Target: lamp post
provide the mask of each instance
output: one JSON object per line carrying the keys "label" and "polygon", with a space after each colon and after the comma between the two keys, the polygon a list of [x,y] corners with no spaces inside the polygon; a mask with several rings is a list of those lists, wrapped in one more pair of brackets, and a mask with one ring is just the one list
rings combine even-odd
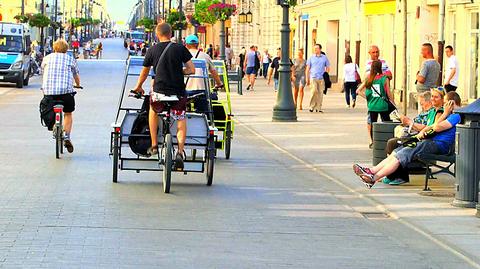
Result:
{"label": "lamp post", "polygon": [[[226,61],[225,52],[225,20],[221,20],[220,23],[221,23],[220,34],[219,32],[220,42],[220,56],[219,54],[220,60]],[[222,3],[225,4],[225,0],[222,0]]]}
{"label": "lamp post", "polygon": [[283,8],[283,18],[281,30],[281,59],[279,69],[279,90],[277,96],[276,103],[273,108],[273,114],[272,121],[296,121],[297,119],[295,107],[293,100],[291,81],[291,70],[289,58],[290,42],[289,11],[290,4],[288,0],[277,0],[277,4]]}
{"label": "lamp post", "polygon": [[[177,42],[181,44],[182,44],[182,29],[179,29],[178,39]],[[179,8],[180,18],[183,11],[183,4],[182,0],[179,1],[180,6],[179,4]]]}

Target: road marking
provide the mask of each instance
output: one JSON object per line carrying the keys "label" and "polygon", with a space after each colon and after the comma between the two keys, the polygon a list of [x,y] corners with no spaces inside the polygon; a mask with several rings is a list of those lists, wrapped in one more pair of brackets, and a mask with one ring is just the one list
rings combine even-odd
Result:
{"label": "road marking", "polygon": [[396,220],[407,227],[422,235],[445,250],[453,254],[475,268],[480,269],[480,264],[460,251],[451,246],[439,239],[435,237],[427,231],[408,221],[399,217],[398,215],[388,209],[378,201],[372,197],[363,194],[345,184],[338,179],[328,174],[317,167],[304,160],[271,141],[267,138],[247,125],[242,123],[240,120],[236,119],[237,125],[243,127],[255,136],[266,143],[270,145],[282,153],[300,163],[307,168],[330,180],[340,186],[353,193],[360,198],[364,198],[374,203],[378,210],[392,217],[391,218]]}

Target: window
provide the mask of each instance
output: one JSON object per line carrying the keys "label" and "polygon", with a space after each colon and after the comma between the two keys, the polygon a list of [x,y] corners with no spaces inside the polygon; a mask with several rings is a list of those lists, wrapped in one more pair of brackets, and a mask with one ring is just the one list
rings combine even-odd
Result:
{"label": "window", "polygon": [[468,97],[471,99],[476,99],[480,96],[479,92],[480,82],[479,57],[480,41],[480,19],[479,12],[472,12],[471,14],[470,51],[471,59],[470,57],[469,79],[470,77],[469,89],[469,93]]}

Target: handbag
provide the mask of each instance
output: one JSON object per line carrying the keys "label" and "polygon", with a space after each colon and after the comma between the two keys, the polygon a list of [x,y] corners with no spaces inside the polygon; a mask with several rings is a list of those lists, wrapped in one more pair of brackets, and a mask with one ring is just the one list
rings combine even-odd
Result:
{"label": "handbag", "polygon": [[354,64],[355,66],[355,80],[357,84],[361,84],[362,82],[361,78],[357,70],[357,68],[356,64]]}

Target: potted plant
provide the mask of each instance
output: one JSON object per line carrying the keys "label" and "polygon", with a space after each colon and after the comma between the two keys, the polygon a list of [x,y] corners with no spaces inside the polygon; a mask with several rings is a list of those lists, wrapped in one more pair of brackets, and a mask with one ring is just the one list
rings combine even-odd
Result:
{"label": "potted plant", "polygon": [[232,15],[235,15],[236,11],[236,5],[232,4],[214,3],[216,4],[213,4],[208,7],[208,11],[218,20],[224,21],[229,19]]}
{"label": "potted plant", "polygon": [[175,9],[171,9],[166,20],[172,27],[173,30],[181,30],[186,29],[187,24],[186,22],[186,18],[184,13],[179,11]]}
{"label": "potted plant", "polygon": [[27,15],[19,15],[21,14],[14,16],[14,19],[18,21],[16,22],[23,23],[27,23],[29,20],[29,16]]}
{"label": "potted plant", "polygon": [[196,21],[200,24],[212,24],[212,25],[216,23],[217,19],[213,13],[209,11],[209,7],[213,4],[217,4],[221,2],[218,0],[202,0],[195,4],[195,11],[192,19]]}

